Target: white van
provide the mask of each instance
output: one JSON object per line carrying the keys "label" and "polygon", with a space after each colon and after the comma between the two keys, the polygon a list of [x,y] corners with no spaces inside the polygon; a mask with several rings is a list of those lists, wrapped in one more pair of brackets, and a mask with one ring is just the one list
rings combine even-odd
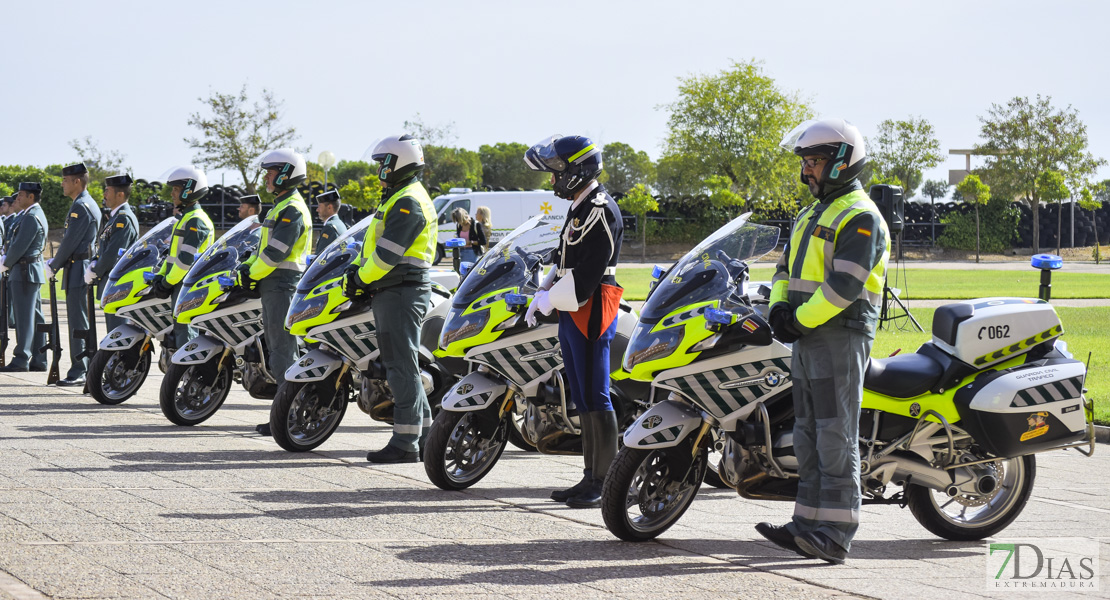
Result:
{"label": "white van", "polygon": [[491,247],[516,228],[532,217],[539,214],[551,214],[564,216],[569,207],[566,201],[560,199],[551,191],[542,190],[528,191],[516,191],[474,192],[466,188],[453,188],[446,194],[440,195],[433,200],[438,216],[438,241],[436,263],[445,255],[444,244],[447,240],[457,237],[456,226],[450,216],[456,208],[463,208],[473,218],[478,207],[485,206],[490,209],[492,228],[492,239],[488,242]]}

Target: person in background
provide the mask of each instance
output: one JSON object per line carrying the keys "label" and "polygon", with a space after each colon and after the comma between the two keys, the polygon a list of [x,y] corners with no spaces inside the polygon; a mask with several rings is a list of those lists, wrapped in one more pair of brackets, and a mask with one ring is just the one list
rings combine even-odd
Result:
{"label": "person in background", "polygon": [[[120,258],[120,251],[129,248],[139,236],[139,226],[137,217],[128,203],[132,190],[133,180],[129,174],[124,174],[105,178],[104,204],[109,212],[104,226],[99,233],[97,251],[86,270],[84,277],[88,285],[98,282],[97,298],[101,298],[101,293],[111,271]],[[115,314],[105,313],[106,328],[110,331],[125,323],[126,319]]]}
{"label": "person in background", "polygon": [[21,216],[13,223],[4,256],[0,256],[0,273],[11,270],[8,279],[11,293],[9,304],[12,308],[16,342],[12,359],[0,372],[46,371],[45,336],[37,327],[45,322],[41,304],[41,289],[46,280],[42,258],[47,236],[47,219],[39,203],[43,188],[39,182],[24,182],[19,185],[15,207]]}
{"label": "person in background", "polygon": [[490,209],[485,206],[480,206],[476,211],[471,231],[471,246],[475,253],[478,258],[487,251],[490,243],[492,232],[490,217]]}
{"label": "person in background", "polygon": [[452,212],[452,219],[456,225],[456,237],[464,240],[464,244],[460,249],[460,261],[473,263],[476,257],[473,249],[471,245],[471,239],[472,221],[465,208],[459,207]]}
{"label": "person in background", "polygon": [[338,191],[332,190],[317,196],[317,213],[321,220],[322,224],[321,232],[317,240],[314,254],[318,255],[340,236],[348,230],[346,224],[338,217],[341,201]]}
{"label": "person in background", "polygon": [[240,198],[240,204],[238,210],[238,216],[241,221],[254,217],[257,222],[261,207],[259,195],[245,195]]}

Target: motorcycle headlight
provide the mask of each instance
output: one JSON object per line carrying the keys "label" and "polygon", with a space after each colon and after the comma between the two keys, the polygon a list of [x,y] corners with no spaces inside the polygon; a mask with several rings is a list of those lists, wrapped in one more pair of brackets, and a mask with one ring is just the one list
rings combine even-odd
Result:
{"label": "motorcycle headlight", "polygon": [[195,309],[203,305],[207,298],[207,290],[203,289],[199,289],[182,295],[178,300],[174,308],[174,317]]}
{"label": "motorcycle headlight", "polygon": [[286,329],[301,321],[313,318],[320,314],[326,306],[329,298],[327,295],[322,295],[309,300],[303,300],[303,297],[295,298],[286,320]]}
{"label": "motorcycle headlight", "polygon": [[129,281],[121,284],[111,286],[107,291],[103,298],[101,305],[103,306],[107,306],[124,299],[128,296],[133,288],[133,282]]}
{"label": "motorcycle headlight", "polygon": [[457,341],[476,335],[482,331],[490,319],[490,310],[484,310],[476,311],[469,314],[462,314],[465,309],[452,309],[445,321],[440,340],[440,347],[445,348]]}
{"label": "motorcycle headlight", "polygon": [[640,323],[634,332],[625,355],[623,368],[627,371],[631,371],[636,365],[666,357],[674,353],[678,348],[684,336],[685,328],[681,326],[674,327],[655,332],[651,331],[653,325]]}

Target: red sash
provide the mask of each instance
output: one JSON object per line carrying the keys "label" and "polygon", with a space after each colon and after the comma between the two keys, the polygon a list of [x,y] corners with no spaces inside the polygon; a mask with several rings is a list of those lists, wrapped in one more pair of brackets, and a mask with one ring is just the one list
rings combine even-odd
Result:
{"label": "red sash", "polygon": [[[597,293],[591,295],[587,302],[571,315],[576,326],[587,340],[593,341],[599,338],[602,332],[606,331],[618,314],[620,300],[623,293],[622,287],[602,283],[600,287],[600,298],[598,308],[594,306],[595,300],[599,297]],[[600,310],[600,326],[595,335],[591,336],[589,330],[590,319],[595,310]]]}

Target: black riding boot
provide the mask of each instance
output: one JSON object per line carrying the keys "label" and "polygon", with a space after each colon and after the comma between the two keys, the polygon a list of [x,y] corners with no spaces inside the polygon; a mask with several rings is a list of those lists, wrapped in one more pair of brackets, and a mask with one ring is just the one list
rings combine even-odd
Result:
{"label": "black riding boot", "polygon": [[590,434],[591,430],[592,422],[587,418],[590,413],[580,413],[581,439],[583,449],[584,463],[583,478],[573,486],[567,489],[553,491],[550,496],[552,500],[559,502],[565,502],[585,489],[589,486],[592,479],[592,454]]}
{"label": "black riding boot", "polygon": [[588,487],[567,501],[568,506],[574,508],[594,508],[600,506],[604,481],[606,475],[617,451],[617,439],[618,432],[615,411],[590,411],[583,416],[592,419],[591,427],[592,467],[592,479]]}

